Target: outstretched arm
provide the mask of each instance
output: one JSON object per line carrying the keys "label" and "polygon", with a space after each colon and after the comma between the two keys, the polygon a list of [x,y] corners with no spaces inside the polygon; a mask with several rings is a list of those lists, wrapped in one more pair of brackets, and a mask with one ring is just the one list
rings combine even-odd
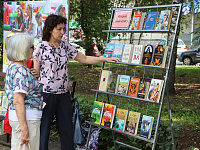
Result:
{"label": "outstretched arm", "polygon": [[87,56],[86,56],[79,52],[75,58],[74,60],[75,60],[81,63],[90,64],[94,64],[104,62],[119,62],[120,61],[119,58],[115,57],[109,58],[101,57]]}

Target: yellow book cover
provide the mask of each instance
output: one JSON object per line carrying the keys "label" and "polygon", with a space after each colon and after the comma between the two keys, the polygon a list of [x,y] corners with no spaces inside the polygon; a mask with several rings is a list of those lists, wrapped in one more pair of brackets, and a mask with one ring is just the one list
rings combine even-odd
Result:
{"label": "yellow book cover", "polygon": [[115,120],[113,127],[113,128],[121,131],[125,131],[126,122],[128,111],[128,110],[117,108],[117,110]]}
{"label": "yellow book cover", "polygon": [[127,124],[125,132],[130,133],[136,135],[137,135],[138,126],[140,118],[140,113],[139,112],[129,111],[127,122]]}

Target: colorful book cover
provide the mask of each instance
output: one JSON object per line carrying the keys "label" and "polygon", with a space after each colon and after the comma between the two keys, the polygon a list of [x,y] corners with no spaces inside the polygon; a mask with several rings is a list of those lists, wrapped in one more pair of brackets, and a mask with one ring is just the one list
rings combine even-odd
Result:
{"label": "colorful book cover", "polygon": [[118,88],[117,93],[121,95],[127,95],[128,89],[130,78],[130,76],[125,75],[121,75],[119,79]]}
{"label": "colorful book cover", "polygon": [[124,46],[123,44],[115,44],[113,52],[113,56],[111,57],[118,57],[120,60],[121,62],[121,58]]}
{"label": "colorful book cover", "polygon": [[146,13],[141,11],[139,12],[134,12],[133,20],[132,21],[131,30],[142,30],[144,19]]}
{"label": "colorful book cover", "polygon": [[4,91],[0,91],[0,107],[2,107],[3,94],[4,93],[6,92]]}
{"label": "colorful book cover", "polygon": [[163,69],[165,67],[165,63],[167,55],[168,47],[169,46],[163,45],[159,45],[155,46],[155,52],[154,52],[152,65],[157,66],[161,66]]}
{"label": "colorful book cover", "polygon": [[99,83],[98,90],[103,91],[107,91],[107,86],[109,77],[111,73],[111,71],[105,70],[101,70],[101,73]]}
{"label": "colorful book cover", "polygon": [[92,122],[100,125],[101,123],[101,121],[103,113],[104,103],[103,102],[95,101],[94,102],[92,111],[91,118],[90,122]]}
{"label": "colorful book cover", "polygon": [[129,26],[132,13],[132,9],[128,9],[126,10],[115,10],[114,18],[112,24],[111,29],[128,29]]}
{"label": "colorful book cover", "polygon": [[128,111],[128,110],[117,108],[117,110],[115,120],[113,127],[113,128],[121,131],[125,131],[126,122]]}
{"label": "colorful book cover", "polygon": [[140,136],[150,139],[153,126],[154,117],[143,115],[142,120],[141,129]]}
{"label": "colorful book cover", "polygon": [[115,93],[116,86],[117,82],[117,76],[119,75],[115,74],[110,74],[107,88],[107,91],[111,93]]}
{"label": "colorful book cover", "polygon": [[159,103],[159,101],[162,89],[163,84],[163,80],[156,79],[152,79],[151,81],[149,90],[147,99],[150,100],[155,101],[155,103]]}
{"label": "colorful book cover", "polygon": [[148,12],[148,14],[146,22],[144,29],[145,30],[154,30],[155,28],[158,16],[158,12]]}
{"label": "colorful book cover", "polygon": [[172,15],[172,11],[170,10],[164,10],[162,11],[161,11],[160,15],[159,20],[156,26],[156,30],[169,30],[171,22]]}
{"label": "colorful book cover", "polygon": [[109,58],[111,58],[113,53],[114,48],[114,44],[112,43],[107,43],[105,49],[104,57]]}
{"label": "colorful book cover", "polygon": [[137,97],[138,89],[140,82],[140,78],[131,77],[130,80],[129,88],[128,92],[128,96],[135,97]]}
{"label": "colorful book cover", "polygon": [[153,64],[152,63],[152,59],[154,51],[154,45],[151,45],[149,44],[145,46],[144,49],[143,53],[142,64],[149,65]]}
{"label": "colorful book cover", "polygon": [[131,111],[129,111],[127,122],[126,128],[125,132],[130,133],[134,135],[137,135],[138,126],[140,118],[140,116],[141,114],[137,112]]}
{"label": "colorful book cover", "polygon": [[123,52],[122,57],[122,62],[126,63],[130,63],[132,52],[132,50],[134,45],[126,44],[125,43]]}
{"label": "colorful book cover", "polygon": [[148,92],[149,90],[150,82],[145,82],[141,81],[139,87],[138,94],[138,98],[147,99]]}
{"label": "colorful book cover", "polygon": [[103,126],[110,127],[111,129],[113,124],[114,118],[116,107],[116,105],[109,104],[105,103],[103,113],[101,124]]}
{"label": "colorful book cover", "polygon": [[132,54],[131,63],[140,64],[141,64],[142,59],[143,51],[144,50],[143,45],[134,45],[133,53]]}
{"label": "colorful book cover", "polygon": [[140,21],[142,16],[142,12],[134,12],[134,14],[132,22],[132,28],[130,29],[134,30],[138,30],[139,29]]}

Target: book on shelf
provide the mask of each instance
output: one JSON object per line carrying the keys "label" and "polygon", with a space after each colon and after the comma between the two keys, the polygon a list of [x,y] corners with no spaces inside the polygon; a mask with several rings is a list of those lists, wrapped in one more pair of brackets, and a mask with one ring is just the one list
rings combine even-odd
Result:
{"label": "book on shelf", "polygon": [[101,125],[104,126],[112,128],[114,119],[114,117],[116,109],[116,105],[112,105],[112,104],[105,103],[104,106],[103,114],[102,118]]}
{"label": "book on shelf", "polygon": [[139,87],[138,94],[138,98],[147,99],[148,92],[149,90],[150,82],[147,82],[141,81]]}
{"label": "book on shelf", "polygon": [[125,132],[130,133],[134,135],[137,135],[138,127],[140,119],[140,115],[141,115],[139,112],[129,111],[128,116],[127,123],[126,127]]}
{"label": "book on shelf", "polygon": [[126,122],[128,111],[128,110],[117,108],[117,110],[115,120],[113,126],[113,128],[121,131],[125,131]]}
{"label": "book on shelf", "polygon": [[123,44],[115,44],[112,57],[118,57],[120,60],[121,62],[121,58],[124,46]]}
{"label": "book on shelf", "polygon": [[143,51],[144,51],[143,45],[134,45],[134,49],[133,50],[131,59],[131,63],[140,64],[141,64],[143,55]]}
{"label": "book on shelf", "polygon": [[122,53],[122,58],[121,62],[130,63],[131,59],[132,52],[134,45],[129,44],[125,44],[124,46],[123,55]]}
{"label": "book on shelf", "polygon": [[144,114],[142,118],[141,129],[140,136],[142,136],[142,137],[150,139],[153,126],[154,117],[149,116],[145,115]]}
{"label": "book on shelf", "polygon": [[174,13],[170,10],[162,10],[160,14],[160,16],[156,26],[156,30],[169,30],[171,22],[172,17],[172,13]]}
{"label": "book on shelf", "polygon": [[165,66],[166,58],[167,56],[168,46],[164,45],[156,45],[155,48],[153,58],[152,65],[157,66],[161,66],[163,69]]}
{"label": "book on shelf", "polygon": [[145,17],[146,13],[147,12],[141,12],[143,11],[137,12],[139,11],[135,12],[134,11],[134,16],[133,17],[131,26],[131,30],[142,30]]}
{"label": "book on shelf", "polygon": [[157,79],[152,79],[150,85],[147,98],[149,100],[155,101],[155,103],[159,103],[161,93],[163,85],[163,80]]}
{"label": "book on shelf", "polygon": [[111,58],[113,53],[114,48],[114,44],[112,43],[107,43],[105,48],[104,57],[109,58]]}
{"label": "book on shelf", "polygon": [[152,59],[154,51],[154,45],[152,45],[148,44],[144,46],[144,49],[142,59],[142,64],[151,65],[152,63]]}
{"label": "book on shelf", "polygon": [[8,99],[6,94],[5,91],[0,91],[0,99],[1,97],[0,101],[1,99],[0,105],[1,103],[0,108],[1,106],[1,111],[6,111],[8,106]]}
{"label": "book on shelf", "polygon": [[101,121],[103,113],[104,103],[103,102],[95,101],[94,102],[93,107],[91,115],[91,120],[89,121],[100,125],[101,123]]}
{"label": "book on shelf", "polygon": [[158,17],[158,12],[148,12],[148,14],[146,22],[144,29],[145,30],[154,30],[155,28]]}
{"label": "book on shelf", "polygon": [[140,82],[140,78],[131,77],[130,80],[130,82],[128,92],[128,96],[135,97],[137,97],[138,89]]}
{"label": "book on shelf", "polygon": [[115,10],[114,17],[112,24],[111,29],[128,29],[129,26],[132,13],[132,9],[125,9],[127,10],[123,9],[125,10]]}
{"label": "book on shelf", "polygon": [[0,107],[2,107],[3,94],[4,93],[6,92],[4,91],[0,91]]}
{"label": "book on shelf", "polygon": [[103,91],[107,91],[107,86],[109,77],[112,72],[107,70],[101,70],[101,72],[98,86],[98,90]]}
{"label": "book on shelf", "polygon": [[127,95],[128,89],[130,78],[130,76],[126,75],[120,75],[119,78],[119,80],[117,88],[117,94],[123,95]]}
{"label": "book on shelf", "polygon": [[108,82],[107,91],[107,92],[111,93],[115,93],[117,82],[117,80],[118,74],[110,74]]}

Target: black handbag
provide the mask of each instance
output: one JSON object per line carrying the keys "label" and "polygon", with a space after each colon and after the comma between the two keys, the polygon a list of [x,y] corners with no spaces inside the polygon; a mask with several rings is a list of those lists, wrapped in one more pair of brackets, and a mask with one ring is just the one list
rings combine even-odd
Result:
{"label": "black handbag", "polygon": [[79,104],[78,101],[77,96],[74,96],[75,104],[73,115],[72,122],[73,127],[74,131],[74,144],[81,144],[81,143],[83,140],[81,129],[82,115],[82,113],[79,108]]}

